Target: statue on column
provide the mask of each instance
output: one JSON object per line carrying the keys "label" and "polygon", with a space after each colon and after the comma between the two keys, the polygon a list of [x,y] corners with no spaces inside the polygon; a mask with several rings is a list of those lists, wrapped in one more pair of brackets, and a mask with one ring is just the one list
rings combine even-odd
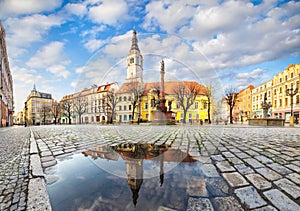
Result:
{"label": "statue on column", "polygon": [[267,93],[264,94],[264,99],[262,103],[263,114],[263,118],[268,118],[268,112],[269,108],[273,105],[269,102],[267,104]]}

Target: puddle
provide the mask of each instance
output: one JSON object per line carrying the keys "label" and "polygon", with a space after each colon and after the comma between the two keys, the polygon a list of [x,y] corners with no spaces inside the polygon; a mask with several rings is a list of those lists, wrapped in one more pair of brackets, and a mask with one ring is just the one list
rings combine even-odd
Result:
{"label": "puddle", "polygon": [[215,197],[223,197],[228,195],[228,189],[227,185],[220,176],[216,175],[208,178],[203,169],[203,164],[195,159],[186,152],[163,145],[158,146],[151,144],[122,144],[113,146],[100,146],[58,161],[57,165],[50,168],[46,171],[47,189],[49,194],[51,205],[53,210],[163,210],[167,208],[178,210],[187,210],[189,198],[198,198],[202,197],[212,199]]}

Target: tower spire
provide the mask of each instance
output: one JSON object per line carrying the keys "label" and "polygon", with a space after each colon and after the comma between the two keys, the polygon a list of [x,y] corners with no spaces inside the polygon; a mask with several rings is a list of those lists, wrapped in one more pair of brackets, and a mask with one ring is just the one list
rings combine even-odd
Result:
{"label": "tower spire", "polygon": [[138,42],[136,34],[137,34],[136,31],[136,30],[134,27],[132,41],[131,49],[129,50],[138,50],[139,52]]}
{"label": "tower spire", "polygon": [[34,81],[33,90],[34,91],[36,91],[36,85]]}

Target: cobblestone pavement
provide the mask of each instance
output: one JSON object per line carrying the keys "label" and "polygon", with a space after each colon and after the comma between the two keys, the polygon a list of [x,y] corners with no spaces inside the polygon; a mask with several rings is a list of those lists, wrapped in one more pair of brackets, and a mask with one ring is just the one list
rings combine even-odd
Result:
{"label": "cobblestone pavement", "polygon": [[[188,210],[300,210],[300,128],[294,128],[252,127],[236,125],[218,126],[201,126],[189,125],[185,127],[179,126],[120,125],[115,126],[73,125],[69,126],[47,126],[31,127],[35,138],[34,143],[30,145],[30,159],[31,165],[41,162],[42,168],[46,170],[57,163],[57,159],[87,150],[99,145],[115,145],[122,142],[141,143],[167,144],[174,148],[186,151],[203,163],[203,167],[208,175],[215,174],[219,175],[226,181],[233,196],[221,197],[212,199],[203,197],[190,197],[188,201]],[[18,147],[14,147],[14,155],[8,155],[19,161],[13,161],[4,153],[11,149],[2,149],[3,141],[11,139],[10,135],[2,136],[3,129],[1,131],[1,157],[8,167],[1,168],[1,178],[0,182],[1,192],[0,200],[2,209],[13,205],[17,208],[22,209],[21,199],[26,196],[26,190],[29,178],[44,177],[42,170],[33,171],[28,175],[28,157],[24,151],[28,152],[28,141],[29,131],[24,129],[24,132],[11,136],[20,141]],[[22,169],[23,176],[18,175],[18,169]],[[13,203],[13,197],[17,192],[18,197]],[[202,188],[210,184],[201,183]],[[11,183],[15,185],[9,189]]]}
{"label": "cobblestone pavement", "polygon": [[29,143],[30,131],[28,128],[20,127],[12,127],[10,128],[0,128],[0,210],[25,210],[26,208],[27,197],[29,178]]}

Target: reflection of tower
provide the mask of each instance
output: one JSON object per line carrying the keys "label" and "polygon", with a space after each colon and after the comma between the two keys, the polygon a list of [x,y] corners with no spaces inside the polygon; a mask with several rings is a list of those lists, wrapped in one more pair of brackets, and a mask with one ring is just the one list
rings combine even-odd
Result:
{"label": "reflection of tower", "polygon": [[162,186],[164,181],[164,158],[163,153],[165,152],[162,152],[161,156],[160,154],[160,186]]}
{"label": "reflection of tower", "polygon": [[130,159],[126,160],[126,171],[128,179],[128,184],[131,189],[133,196],[132,194],[133,202],[133,203],[136,207],[138,196],[139,196],[138,194],[140,189],[143,182],[143,160],[141,159]]}

